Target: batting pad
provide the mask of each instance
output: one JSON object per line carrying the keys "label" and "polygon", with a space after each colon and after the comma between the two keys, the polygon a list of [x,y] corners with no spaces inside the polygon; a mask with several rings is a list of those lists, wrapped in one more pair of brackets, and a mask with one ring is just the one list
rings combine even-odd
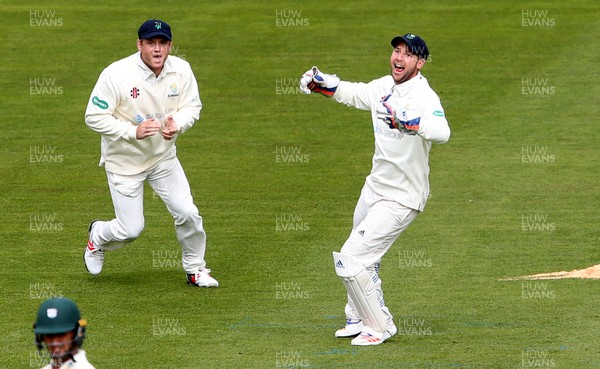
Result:
{"label": "batting pad", "polygon": [[387,319],[382,311],[373,282],[369,274],[361,263],[356,259],[349,255],[333,252],[334,262],[336,273],[341,279],[363,322],[363,324],[381,333],[387,331]]}

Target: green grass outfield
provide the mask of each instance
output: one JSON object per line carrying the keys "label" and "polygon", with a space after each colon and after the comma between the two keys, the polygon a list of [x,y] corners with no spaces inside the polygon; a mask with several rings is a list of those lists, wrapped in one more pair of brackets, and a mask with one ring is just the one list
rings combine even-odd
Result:
{"label": "green grass outfield", "polygon": [[[600,7],[596,1],[463,1],[380,2],[314,1],[206,2],[78,1],[1,1],[3,60],[0,96],[3,144],[0,150],[0,230],[0,368],[39,368],[31,325],[42,298],[58,294],[76,299],[90,327],[84,347],[96,368],[550,368],[600,368],[600,280],[499,281],[506,277],[583,268],[599,263],[599,61]],[[103,169],[98,167],[100,137],[85,126],[83,116],[89,94],[103,67],[134,52],[137,26],[150,17],[164,18],[174,29],[174,53],[190,61],[199,82],[204,108],[199,123],[178,140],[178,151],[208,231],[207,262],[222,286],[208,291],[187,287],[179,262],[181,253],[167,209],[149,190],[145,195],[146,230],[134,244],[107,255],[104,272],[94,279],[85,272],[81,258],[90,219],[110,219],[113,211]],[[350,231],[353,209],[371,162],[373,139],[369,115],[318,96],[299,95],[294,89],[298,77],[314,64],[349,81],[367,81],[389,73],[390,38],[410,31],[422,35],[431,49],[431,59],[423,71],[444,105],[453,133],[450,142],[431,149],[431,198],[426,209],[384,258],[381,274],[388,303],[401,333],[379,347],[356,348],[332,335],[343,323],[344,290],[333,269],[331,251],[339,249]]]}

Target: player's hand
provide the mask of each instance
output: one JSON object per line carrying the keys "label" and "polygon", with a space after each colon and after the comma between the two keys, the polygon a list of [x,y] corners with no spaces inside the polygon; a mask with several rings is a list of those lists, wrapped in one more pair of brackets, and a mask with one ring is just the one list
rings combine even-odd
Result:
{"label": "player's hand", "polygon": [[308,88],[308,84],[312,82],[312,79],[314,74],[313,69],[309,70],[303,74],[300,80],[300,90],[306,94],[310,94],[312,91]]}
{"label": "player's hand", "polygon": [[170,140],[179,132],[179,128],[171,115],[169,115],[165,123],[164,127],[162,131],[162,135],[165,140]]}
{"label": "player's hand", "polygon": [[418,110],[405,109],[396,104],[392,103],[389,99],[391,95],[387,95],[381,102],[377,110],[377,117],[382,120],[392,129],[397,129],[410,135],[415,135],[418,133],[421,115]]}
{"label": "player's hand", "polygon": [[301,91],[307,94],[314,92],[320,93],[328,97],[333,96],[340,82],[340,78],[335,75],[326,74],[319,71],[317,67],[315,65],[300,78],[300,87]]}
{"label": "player's hand", "polygon": [[147,119],[137,126],[136,131],[136,139],[144,139],[151,136],[155,135],[160,129],[161,125],[153,118],[151,119]]}

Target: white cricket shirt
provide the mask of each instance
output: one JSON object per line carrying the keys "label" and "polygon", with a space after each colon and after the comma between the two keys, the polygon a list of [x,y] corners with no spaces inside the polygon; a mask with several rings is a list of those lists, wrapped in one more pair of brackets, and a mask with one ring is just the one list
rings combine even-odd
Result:
{"label": "white cricket shirt", "polygon": [[[338,102],[364,110],[371,110],[374,131],[375,147],[371,172],[366,179],[366,183],[377,193],[410,208],[423,211],[429,195],[429,153],[432,142],[441,143],[448,141],[450,134],[450,129],[438,96],[430,87],[425,77],[420,73],[413,78],[397,86],[390,75],[366,83],[357,83],[341,81],[333,97]],[[377,116],[377,110],[383,97],[392,94],[389,100],[405,109],[418,110],[421,114],[420,125],[417,135],[411,136],[392,128]]]}
{"label": "white cricket shirt", "polygon": [[161,74],[157,77],[142,61],[139,52],[108,65],[101,74],[90,96],[85,115],[85,122],[93,130],[102,135],[100,166],[104,165],[107,171],[123,175],[134,175],[151,168],[164,159],[175,155],[175,143],[177,135],[171,140],[165,140],[159,132],[153,136],[140,140],[136,139],[136,126],[148,118],[154,118],[163,125],[168,115],[172,115],[182,134],[191,127],[199,117],[202,106],[196,80],[189,63],[175,56],[168,56]]}

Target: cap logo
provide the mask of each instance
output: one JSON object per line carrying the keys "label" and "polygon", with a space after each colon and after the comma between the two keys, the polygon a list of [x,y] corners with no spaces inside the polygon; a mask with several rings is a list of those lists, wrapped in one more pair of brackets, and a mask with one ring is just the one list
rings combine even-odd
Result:
{"label": "cap logo", "polygon": [[162,29],[162,23],[160,22],[155,22],[155,27],[157,30]]}
{"label": "cap logo", "polygon": [[407,33],[406,38],[410,39],[414,39],[415,37],[415,35],[413,34],[408,34]]}
{"label": "cap logo", "polygon": [[51,319],[52,319],[56,318],[58,314],[58,310],[55,308],[48,308],[47,311],[47,317]]}

